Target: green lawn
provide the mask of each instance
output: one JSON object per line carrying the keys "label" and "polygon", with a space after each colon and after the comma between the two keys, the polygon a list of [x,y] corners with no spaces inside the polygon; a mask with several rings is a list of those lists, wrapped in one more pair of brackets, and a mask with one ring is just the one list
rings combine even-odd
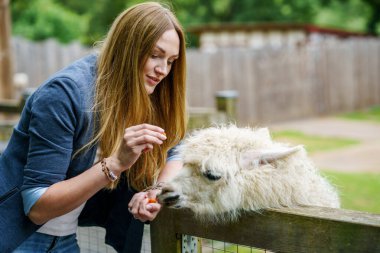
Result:
{"label": "green lawn", "polygon": [[337,187],[340,194],[341,200],[342,208],[360,211],[363,211],[380,214],[380,173],[348,173],[328,171],[323,171],[323,174],[327,177],[329,181]]}
{"label": "green lawn", "polygon": [[343,114],[338,117],[351,120],[360,120],[371,121],[379,123],[380,121],[380,105],[376,106],[374,106],[364,110],[347,113]]}
{"label": "green lawn", "polygon": [[296,145],[300,144],[304,145],[309,154],[318,151],[328,151],[347,147],[361,143],[357,140],[344,138],[339,138],[325,137],[310,135],[305,134],[299,131],[286,130],[284,131],[278,131],[272,133],[272,138],[277,141],[288,143]]}
{"label": "green lawn", "polygon": [[[333,172],[328,170],[328,168],[320,168],[325,170],[323,173],[333,184],[337,186],[341,197],[342,204],[342,208],[360,211],[365,211],[380,214],[380,173],[353,173]],[[295,144],[303,144],[310,154],[317,151],[328,151],[346,147],[360,143],[358,141],[350,139],[323,137],[307,135],[301,132],[292,131],[273,132],[273,139],[279,141]]]}

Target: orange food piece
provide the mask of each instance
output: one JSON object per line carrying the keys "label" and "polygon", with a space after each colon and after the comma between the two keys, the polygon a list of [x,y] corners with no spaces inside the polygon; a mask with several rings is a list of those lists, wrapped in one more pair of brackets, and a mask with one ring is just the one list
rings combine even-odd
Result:
{"label": "orange food piece", "polygon": [[149,198],[148,201],[148,203],[157,203],[157,200],[155,199]]}

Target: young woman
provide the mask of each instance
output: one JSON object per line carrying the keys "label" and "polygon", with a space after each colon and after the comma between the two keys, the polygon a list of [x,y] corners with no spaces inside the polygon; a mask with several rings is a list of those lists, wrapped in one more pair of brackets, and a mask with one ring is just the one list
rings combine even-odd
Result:
{"label": "young woman", "polygon": [[142,3],[129,8],[117,17],[101,47],[99,53],[82,58],[54,75],[37,89],[27,102],[7,147],[0,159],[0,252],[80,252],[75,236],[79,220],[80,225],[101,226],[106,228],[106,243],[111,245],[119,252],[140,252],[143,227],[143,222],[153,220],[162,207],[153,201],[160,190],[153,188],[144,192],[145,188],[167,180],[175,175],[182,165],[173,148],[180,142],[186,132],[185,89],[185,41],[182,28],[172,12],[158,3]]}

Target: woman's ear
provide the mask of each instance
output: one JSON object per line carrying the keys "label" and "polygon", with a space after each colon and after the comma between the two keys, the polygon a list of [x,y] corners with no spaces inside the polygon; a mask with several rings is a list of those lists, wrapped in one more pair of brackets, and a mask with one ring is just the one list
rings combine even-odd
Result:
{"label": "woman's ear", "polygon": [[256,150],[252,149],[245,152],[241,155],[239,163],[242,168],[246,168],[250,167],[251,164],[256,165],[265,164],[273,162],[280,159],[283,159],[296,152],[304,148],[301,144],[297,146],[293,147],[275,147],[271,149],[260,149]]}

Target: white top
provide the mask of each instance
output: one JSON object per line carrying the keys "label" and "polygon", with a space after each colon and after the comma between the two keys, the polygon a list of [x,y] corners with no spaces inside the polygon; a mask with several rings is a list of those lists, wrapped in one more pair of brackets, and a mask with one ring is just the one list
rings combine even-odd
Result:
{"label": "white top", "polygon": [[81,212],[84,207],[85,203],[83,203],[83,204],[70,212],[58,217],[51,219],[40,228],[36,231],[38,232],[50,235],[57,236],[65,236],[73,234],[77,232],[78,222],[78,218]]}

